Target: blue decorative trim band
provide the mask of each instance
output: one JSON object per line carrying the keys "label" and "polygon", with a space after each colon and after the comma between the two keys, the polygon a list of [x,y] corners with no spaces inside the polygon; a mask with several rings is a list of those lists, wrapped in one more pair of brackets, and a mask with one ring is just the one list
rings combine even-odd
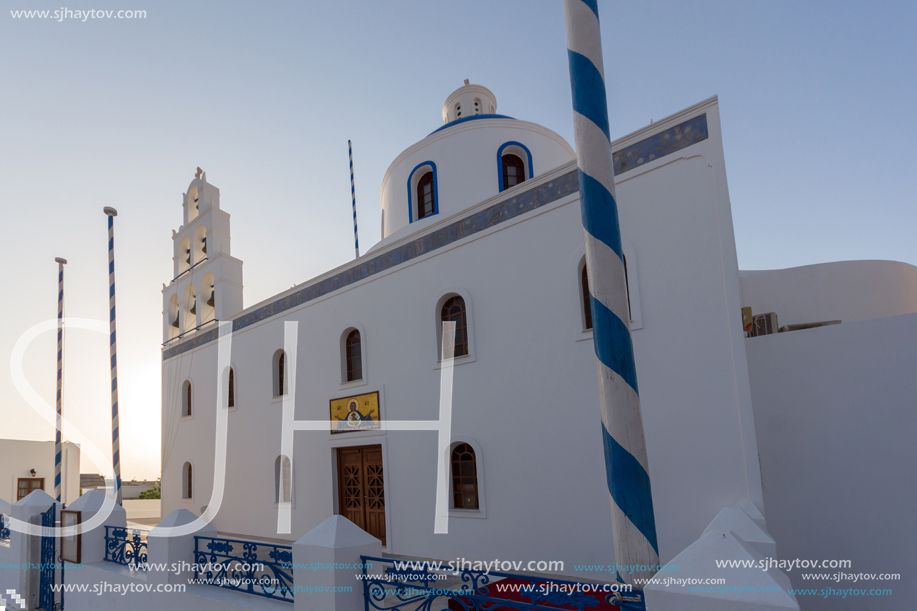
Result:
{"label": "blue decorative trim band", "polygon": [[707,139],[709,135],[706,114],[703,114],[613,153],[614,174],[618,175],[631,170],[651,161],[679,151],[691,145]]}
{"label": "blue decorative trim band", "polygon": [[431,132],[428,136],[451,127],[474,120],[485,119],[508,119],[515,120],[515,118],[503,115],[493,114],[483,114],[481,115],[474,115],[455,120]]}
{"label": "blue decorative trim band", "polygon": [[608,488],[615,503],[629,520],[648,541],[658,556],[658,547],[649,476],[641,464],[610,435],[603,423],[602,426]]}
{"label": "blue decorative trim band", "polygon": [[503,151],[510,146],[516,146],[522,149],[527,156],[526,179],[532,179],[534,176],[532,155],[529,149],[521,143],[516,141],[509,141],[500,146],[497,153],[497,164],[499,193],[505,190],[503,182],[503,170],[502,163]]}
{"label": "blue decorative trim band", "polygon": [[469,117],[463,117],[447,123],[438,129],[435,129],[426,136],[431,136],[436,133],[457,125],[461,123],[466,123],[469,121],[475,121],[479,119],[511,119],[515,121],[516,117],[508,117],[505,115],[472,115]]}
{"label": "blue decorative trim band", "polygon": [[[564,197],[578,192],[579,188],[576,171],[571,172],[464,218],[438,230],[430,232],[406,244],[375,256],[335,275],[234,319],[231,331],[235,332],[340,289],[425,254],[445,247],[455,242],[525,214]],[[219,329],[215,328],[163,351],[164,361],[205,344],[218,338]]]}

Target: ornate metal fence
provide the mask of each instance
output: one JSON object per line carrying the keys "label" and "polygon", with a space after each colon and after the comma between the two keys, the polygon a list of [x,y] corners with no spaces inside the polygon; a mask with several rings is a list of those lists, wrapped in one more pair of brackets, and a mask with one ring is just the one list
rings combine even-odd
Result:
{"label": "ornate metal fence", "polygon": [[202,584],[216,586],[292,603],[294,599],[294,589],[292,561],[292,547],[248,541],[195,536],[195,582]]}
{"label": "ornate metal fence", "polygon": [[129,537],[128,529],[124,527],[106,526],[105,547],[105,561],[111,562],[131,567],[137,570],[145,571],[148,567],[147,562],[147,544],[140,530],[132,530]]}
{"label": "ornate metal fence", "polygon": [[1,513],[0,515],[0,539],[9,539],[10,537],[9,518]]}
{"label": "ornate metal fence", "polygon": [[43,611],[62,611],[64,603],[63,599],[64,593],[61,589],[58,595],[54,586],[63,583],[63,567],[56,552],[56,538],[50,534],[50,529],[58,526],[57,513],[57,505],[55,504],[41,514],[41,521],[42,531],[40,549],[39,592],[39,608]]}
{"label": "ornate metal fence", "polygon": [[547,611],[574,610],[578,611],[629,610],[645,609],[642,592],[636,590],[628,591],[619,584],[587,583],[536,576],[464,568],[431,570],[429,565],[419,568],[400,568],[390,559],[362,556],[365,611]]}

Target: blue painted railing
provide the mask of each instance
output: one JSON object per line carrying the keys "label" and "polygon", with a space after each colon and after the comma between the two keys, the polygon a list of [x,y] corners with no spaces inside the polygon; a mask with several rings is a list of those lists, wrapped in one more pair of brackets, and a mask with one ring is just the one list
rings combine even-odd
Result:
{"label": "blue painted railing", "polygon": [[105,547],[105,561],[131,567],[137,570],[147,570],[147,543],[142,538],[140,530],[132,530],[129,537],[128,529],[124,527],[106,526]]}
{"label": "blue painted railing", "polygon": [[0,515],[0,539],[9,539],[10,537],[9,518],[1,513]]}
{"label": "blue painted railing", "polygon": [[[481,610],[550,611],[571,610],[582,611],[600,606],[628,610],[645,609],[642,592],[636,590],[620,592],[620,596],[607,590],[605,584],[577,582],[538,576],[461,568],[430,572],[429,568],[409,569],[395,567],[393,560],[362,555],[365,610],[396,611],[477,611]],[[501,581],[511,584],[514,592],[502,591],[494,585]]]}
{"label": "blue painted railing", "polygon": [[294,599],[294,588],[292,562],[292,547],[248,541],[195,536],[195,573],[194,578],[197,583],[220,587],[292,603]]}

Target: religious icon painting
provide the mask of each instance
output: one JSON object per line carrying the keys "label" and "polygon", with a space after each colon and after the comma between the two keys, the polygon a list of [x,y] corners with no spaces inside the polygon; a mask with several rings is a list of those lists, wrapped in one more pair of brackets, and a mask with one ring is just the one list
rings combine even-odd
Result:
{"label": "religious icon painting", "polygon": [[380,429],[379,391],[330,400],[331,433],[333,434]]}

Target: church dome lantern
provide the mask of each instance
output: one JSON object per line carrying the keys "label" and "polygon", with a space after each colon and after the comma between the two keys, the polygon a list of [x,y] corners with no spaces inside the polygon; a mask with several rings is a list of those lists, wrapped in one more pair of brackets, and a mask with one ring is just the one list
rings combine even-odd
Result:
{"label": "church dome lantern", "polygon": [[494,94],[484,86],[470,84],[468,79],[464,80],[464,85],[452,93],[446,100],[443,106],[442,113],[444,124],[477,115],[492,115],[496,113],[497,103]]}

